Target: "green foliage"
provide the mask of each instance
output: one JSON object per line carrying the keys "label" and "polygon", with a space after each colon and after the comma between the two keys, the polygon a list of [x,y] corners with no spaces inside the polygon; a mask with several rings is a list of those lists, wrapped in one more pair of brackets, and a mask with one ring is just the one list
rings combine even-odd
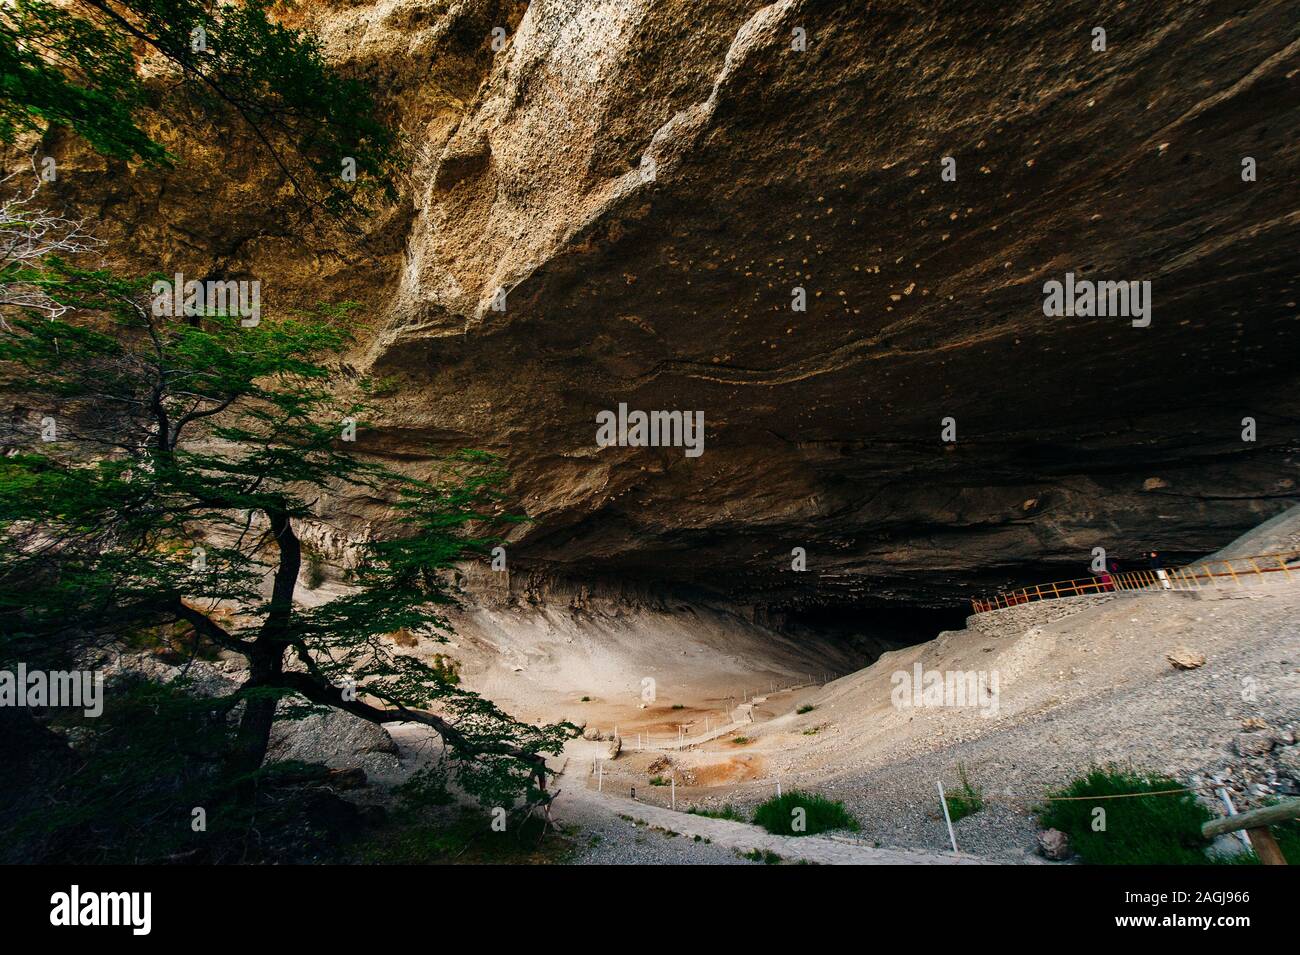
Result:
{"label": "green foliage", "polygon": [[780,864],[782,857],[777,853],[770,851],[757,849],[753,849],[743,855],[743,858],[756,862],[761,862],[766,865],[773,865]]}
{"label": "green foliage", "polygon": [[454,801],[448,785],[450,774],[446,764],[439,761],[416,772],[404,783],[396,788],[396,793],[408,808],[448,805]]}
{"label": "green foliage", "polygon": [[651,786],[662,787],[670,785],[670,780],[664,777],[656,775],[650,778],[649,783]]}
{"label": "green foliage", "polygon": [[981,791],[970,783],[964,766],[960,762],[957,766],[960,784],[956,791],[946,793],[945,798],[950,819],[954,823],[983,809],[984,805]]}
{"label": "green foliage", "polygon": [[323,555],[313,549],[305,548],[307,557],[307,576],[305,582],[308,589],[314,590],[322,586],[326,579],[325,563]]}
{"label": "green foliage", "polygon": [[542,864],[561,861],[572,847],[552,831],[544,831],[545,824],[537,815],[511,822],[505,831],[493,831],[491,814],[462,809],[455,814],[399,814],[380,829],[368,832],[351,847],[347,861],[365,864],[388,865],[471,864]]}
{"label": "green foliage", "polygon": [[[44,132],[50,125],[70,128],[105,156],[160,165],[176,159],[145,132],[140,115],[146,107],[166,112],[183,125],[196,110],[201,119],[241,126],[304,200],[333,214],[360,209],[357,200],[370,192],[394,199],[395,146],[393,134],[374,118],[374,102],[362,83],[341,76],[325,64],[319,41],[305,32],[286,28],[272,19],[273,0],[242,0],[238,3],[210,3],[203,0],[82,0],[65,6],[41,0],[16,0],[0,8],[0,142],[11,144],[24,132]],[[147,93],[135,66],[136,52],[148,55],[166,70],[156,88]],[[355,182],[342,177],[345,160],[355,164]]]}
{"label": "green foliage", "polygon": [[458,661],[443,654],[435,654],[428,665],[430,669],[440,681],[449,686],[457,686],[460,682],[460,669]]}
{"label": "green foliage", "polygon": [[1290,865],[1300,865],[1300,820],[1292,819],[1270,827],[1284,857]]}
{"label": "green foliage", "polygon": [[[1183,788],[1174,780],[1162,777],[1148,777],[1110,766],[1096,768],[1061,791],[1049,794],[1056,798],[1038,811],[1039,822],[1046,828],[1054,828],[1066,833],[1073,848],[1087,864],[1206,864],[1201,826],[1214,816],[1190,791],[1147,797],[1136,795]],[[1094,831],[1095,808],[1105,810],[1105,830]],[[1090,800],[1077,797],[1111,797],[1116,796],[1132,797]]]}
{"label": "green foliage", "polygon": [[[0,459],[0,657],[33,660],[116,641],[150,627],[189,625],[193,636],[254,660],[279,661],[241,692],[244,701],[306,698],[381,720],[437,709],[434,723],[447,741],[457,782],[464,791],[493,806],[537,799],[543,754],[558,752],[575,727],[522,724],[461,685],[455,663],[444,658],[431,667],[380,638],[403,629],[445,640],[444,608],[455,603],[445,574],[457,561],[484,555],[499,538],[486,532],[515,519],[503,513],[498,486],[505,475],[494,456],[469,451],[443,459],[432,479],[418,480],[362,457],[340,438],[342,419],[355,418],[364,436],[365,406],[346,397],[346,383],[324,362],[350,341],[349,308],[334,307],[243,328],[236,317],[158,317],[144,304],[151,280],[130,280],[53,261],[29,277],[54,300],[75,307],[64,319],[16,316],[0,329],[0,392],[32,412],[9,422],[3,440],[15,453]],[[292,603],[300,549],[293,522],[316,518],[315,505],[325,488],[348,488],[389,504],[396,529],[362,545],[350,592],[307,609]],[[337,689],[354,680],[368,702],[348,704]],[[284,571],[288,589],[265,595],[263,580]],[[57,441],[40,441],[42,417],[58,423]]]}
{"label": "green foliage", "polygon": [[811,712],[815,709],[815,706],[811,704],[806,704],[799,707],[796,711],[797,715],[802,715]]}
{"label": "green foliage", "polygon": [[746,736],[740,736],[733,738],[732,743],[738,745],[742,745],[746,744],[750,742],[750,738]]}
{"label": "green foliage", "polygon": [[725,819],[742,822],[748,822],[747,818],[740,813],[734,806],[729,804],[717,809],[703,807],[692,807],[687,809],[687,813],[700,816],[712,818]]}
{"label": "green foliage", "polygon": [[[842,802],[829,800],[818,795],[791,791],[760,804],[755,811],[753,822],[774,834],[799,836],[810,835],[831,830],[859,831],[860,824],[845,808]],[[805,827],[803,831],[796,831],[793,826],[795,808],[802,808],[805,813]]]}
{"label": "green foliage", "polygon": [[[331,480],[376,486],[379,474],[336,450],[337,424],[343,413],[324,385],[330,374],[312,356],[337,350],[348,339],[346,328],[329,319],[285,320],[243,329],[235,318],[211,318],[200,327],[179,319],[155,319],[137,303],[149,281],[125,281],[101,271],[83,271],[56,260],[35,279],[55,301],[73,306],[75,318],[14,317],[0,333],[0,393],[20,395],[59,423],[58,441],[39,442],[34,422],[19,423],[7,442],[19,452],[0,461],[0,540],[11,546],[0,557],[0,633],[48,647],[74,627],[82,632],[119,621],[125,609],[138,625],[156,625],[177,617],[163,606],[188,601],[263,603],[258,587],[263,571],[256,551],[275,542],[249,530],[247,511],[281,510],[291,516],[307,516],[310,508],[294,487],[326,486]],[[35,538],[67,542],[56,551],[29,546]],[[206,440],[203,449],[189,447],[190,432]],[[196,548],[203,548],[203,565],[195,569]]]}
{"label": "green foliage", "polygon": [[107,30],[92,20],[42,0],[18,0],[0,6],[0,142],[11,144],[25,132],[43,132],[49,124],[72,128],[102,154],[119,159],[137,158],[152,164],[165,164],[173,158],[138,126],[133,115],[144,105],[144,92],[136,72],[130,37],[125,31]]}
{"label": "green foliage", "polygon": [[[331,860],[339,837],[361,825],[357,811],[329,791],[325,767],[294,763],[270,763],[248,778],[231,774],[223,757],[234,741],[231,696],[203,696],[184,680],[167,684],[129,675],[106,686],[112,702],[98,719],[62,716],[53,724],[60,735],[77,742],[67,755],[72,761],[52,785],[39,785],[21,815],[6,821],[6,850],[14,861],[86,864],[281,862],[311,862]],[[204,826],[196,830],[194,808],[202,808]],[[10,789],[26,784],[26,780],[13,780]]]}
{"label": "green foliage", "polygon": [[61,733],[83,738],[76,754],[76,768],[57,786],[44,793],[39,809],[16,821],[11,830],[13,840],[41,859],[84,862],[137,862],[154,860],[179,850],[190,830],[189,806],[210,806],[217,810],[214,825],[220,831],[220,810],[212,803],[210,785],[222,788],[212,754],[221,752],[226,733],[221,700],[198,700],[186,693],[183,686],[167,687],[141,680],[111,685],[115,702],[97,720],[66,716],[56,727]]}

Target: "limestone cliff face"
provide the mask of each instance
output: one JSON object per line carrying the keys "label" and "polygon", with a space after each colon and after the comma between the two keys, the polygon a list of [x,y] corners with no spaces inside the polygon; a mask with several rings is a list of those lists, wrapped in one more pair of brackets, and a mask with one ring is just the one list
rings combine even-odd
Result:
{"label": "limestone cliff face", "polygon": [[[1122,558],[1153,545],[1173,554],[1209,551],[1296,498],[1297,268],[1300,222],[1300,24],[1287,1],[979,4],[954,0],[748,3],[737,0],[542,0],[384,3],[309,4],[299,16],[322,33],[331,56],[370,81],[414,148],[406,199],[354,242],[281,216],[273,176],[224,147],[198,149],[202,161],[249,163],[240,191],[208,198],[201,163],[143,183],[89,175],[70,188],[105,212],[126,208],[131,236],[195,267],[256,272],[287,301],[350,296],[368,304],[372,330],[350,363],[396,382],[368,446],[418,464],[429,447],[482,446],[508,456],[518,497],[533,519],[510,548],[513,562],[566,576],[684,583],[754,600],[944,598],[1021,574],[1083,570],[1094,545]],[[691,459],[678,448],[597,448],[595,415],[623,402],[633,409],[703,411],[706,451]],[[1075,277],[1152,282],[1152,320],[1043,316],[1043,282]],[[373,518],[363,501],[338,501],[339,522]],[[791,548],[807,549],[808,572],[790,571]],[[955,418],[957,442],[940,441],[943,418]],[[1257,161],[1258,181],[1242,182],[1243,157]],[[1241,440],[1245,416],[1257,420],[1258,441]],[[944,156],[956,159],[956,181],[941,178]],[[1093,50],[1093,27],[1106,29],[1106,51]],[[796,286],[806,291],[807,311],[791,310]]]}

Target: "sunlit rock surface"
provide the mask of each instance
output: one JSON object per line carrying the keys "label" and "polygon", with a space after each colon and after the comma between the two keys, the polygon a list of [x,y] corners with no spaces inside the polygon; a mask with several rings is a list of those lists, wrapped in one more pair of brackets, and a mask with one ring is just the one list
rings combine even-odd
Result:
{"label": "sunlit rock surface", "polygon": [[[201,162],[129,185],[89,160],[65,194],[126,218],[114,250],[128,258],[135,243],[169,249],[167,267],[261,275],[268,303],[350,298],[364,302],[367,330],[350,364],[393,382],[366,446],[419,467],[432,448],[482,447],[507,456],[516,496],[533,519],[510,544],[511,565],[562,577],[671,583],[765,605],[847,600],[948,601],[1015,578],[1083,575],[1096,545],[1123,561],[1155,546],[1175,559],[1211,550],[1296,499],[1298,242],[1300,222],[1300,21],[1288,2],[1020,3],[754,3],[669,0],[539,0],[519,2],[308,4],[298,17],[323,33],[330,56],[372,82],[413,149],[403,202],[371,223],[361,242],[294,221],[273,175],[216,142],[191,143]],[[1042,285],[1069,272],[1080,278],[1152,282],[1153,312],[1146,329],[1121,318],[1045,318]],[[679,448],[596,447],[594,416],[623,402],[633,409],[703,411],[706,450],[692,459]],[[208,195],[202,162],[249,165],[242,189]],[[332,501],[336,522],[360,527],[383,518],[372,501]],[[807,572],[791,571],[792,548],[807,550]],[[1242,182],[1242,158],[1257,160],[1257,182]],[[956,182],[941,180],[942,157],[956,159]],[[943,418],[955,418],[957,441],[941,441]],[[1257,441],[1242,441],[1243,417],[1256,419]],[[794,287],[806,290],[806,312],[791,310]],[[1096,26],[1107,30],[1106,51],[1092,49]]]}

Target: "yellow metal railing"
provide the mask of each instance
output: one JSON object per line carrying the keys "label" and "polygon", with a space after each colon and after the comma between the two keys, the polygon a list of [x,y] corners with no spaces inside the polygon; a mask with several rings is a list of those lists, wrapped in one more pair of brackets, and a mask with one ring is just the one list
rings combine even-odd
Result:
{"label": "yellow metal railing", "polygon": [[1228,559],[1210,560],[1177,568],[1141,570],[1114,574],[1103,573],[1087,578],[1059,581],[999,593],[986,600],[975,598],[971,601],[974,612],[979,613],[1047,599],[1122,591],[1156,589],[1190,591],[1219,586],[1221,581],[1230,581],[1234,584],[1270,573],[1284,573],[1289,580],[1294,575],[1300,579],[1300,550],[1280,553]]}

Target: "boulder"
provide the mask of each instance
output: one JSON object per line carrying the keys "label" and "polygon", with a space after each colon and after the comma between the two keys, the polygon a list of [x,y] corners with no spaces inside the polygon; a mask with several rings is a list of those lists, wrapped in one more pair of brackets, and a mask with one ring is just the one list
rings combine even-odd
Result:
{"label": "boulder", "polygon": [[285,761],[291,760],[324,765],[333,769],[361,768],[372,777],[396,770],[400,765],[397,746],[383,727],[338,710],[332,710],[297,720],[279,720],[273,725],[268,753],[268,760]]}
{"label": "boulder", "polygon": [[1055,829],[1047,829],[1038,834],[1037,841],[1039,853],[1049,860],[1062,861],[1069,858],[1072,853],[1069,844],[1068,836],[1062,831]]}

